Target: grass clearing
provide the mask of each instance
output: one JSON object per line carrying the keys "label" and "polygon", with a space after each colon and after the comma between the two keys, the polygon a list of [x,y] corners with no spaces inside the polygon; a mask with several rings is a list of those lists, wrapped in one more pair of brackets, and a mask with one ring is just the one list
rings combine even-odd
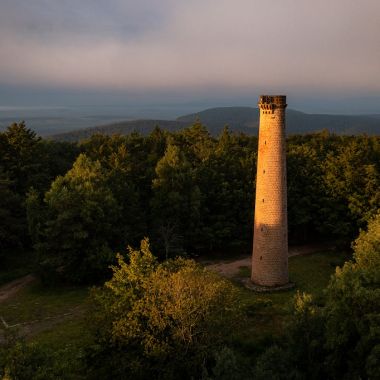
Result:
{"label": "grass clearing", "polygon": [[[328,284],[331,276],[335,271],[336,266],[341,266],[346,261],[350,259],[349,255],[345,253],[339,253],[332,251],[323,252],[301,256],[294,256],[289,259],[289,268],[290,280],[295,283],[295,288],[289,290],[270,293],[256,293],[246,288],[239,282],[239,296],[246,312],[247,318],[241,331],[236,333],[234,344],[239,349],[247,353],[254,353],[259,351],[262,346],[271,343],[275,339],[283,335],[287,324],[291,315],[294,296],[296,295],[297,291],[310,293],[318,303],[323,303],[324,297],[324,290]],[[240,267],[236,279],[250,277],[250,267]]]}
{"label": "grass clearing", "polygon": [[27,322],[55,316],[66,313],[84,303],[88,293],[87,288],[81,287],[65,287],[49,288],[43,287],[39,281],[35,281],[27,287],[18,292],[17,295],[5,301],[0,304],[0,314],[9,325]]}
{"label": "grass clearing", "polygon": [[54,350],[59,350],[65,347],[71,347],[80,348],[86,346],[86,342],[90,341],[90,335],[86,323],[85,315],[81,314],[63,321],[52,328],[44,330],[33,338],[33,342],[45,345]]}
{"label": "grass clearing", "polygon": [[22,324],[22,325],[9,328],[14,332],[21,337],[26,336],[27,340],[33,342],[43,345],[54,351],[59,351],[64,349],[68,356],[77,352],[88,343],[89,336],[85,318],[87,306],[86,302],[89,292],[87,287],[64,287],[46,288],[39,281],[35,281],[27,287],[18,292],[16,295],[0,304],[0,315],[10,327],[17,324]]}

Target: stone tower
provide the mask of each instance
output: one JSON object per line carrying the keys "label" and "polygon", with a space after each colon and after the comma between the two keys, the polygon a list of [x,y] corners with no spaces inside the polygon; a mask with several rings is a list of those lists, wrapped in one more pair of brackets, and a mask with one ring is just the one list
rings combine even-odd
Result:
{"label": "stone tower", "polygon": [[254,236],[251,279],[254,284],[267,287],[285,286],[289,282],[288,273],[288,245],[287,222],[287,191],[286,168],[285,121],[286,96],[271,96],[265,95],[259,97],[259,105],[260,118],[258,148],[254,229]]}

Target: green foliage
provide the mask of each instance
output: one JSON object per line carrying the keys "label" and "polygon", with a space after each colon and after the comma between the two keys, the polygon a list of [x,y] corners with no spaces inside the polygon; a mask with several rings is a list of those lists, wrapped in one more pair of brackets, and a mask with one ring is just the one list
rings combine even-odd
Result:
{"label": "green foliage", "polygon": [[236,354],[233,350],[226,346],[224,346],[218,350],[213,353],[213,359],[214,363],[211,370],[206,368],[206,366],[203,367],[202,380],[236,380],[252,378],[253,376],[252,371]]}
{"label": "green foliage", "polygon": [[327,200],[323,189],[321,180],[322,174],[322,169],[320,166],[320,159],[315,148],[305,144],[300,145],[290,145],[287,159],[288,181],[288,201],[289,205],[288,210],[288,216],[290,233],[290,240],[303,241],[307,241],[311,238],[310,234],[320,231],[326,228],[326,221],[322,221],[319,215],[322,202]]}
{"label": "green foliage", "polygon": [[[197,236],[198,244],[198,249],[208,251],[230,248],[247,248],[248,243],[251,239],[252,211],[252,203],[254,188],[254,177],[256,153],[253,153],[251,147],[244,146],[247,142],[244,137],[232,135],[227,128],[225,128],[213,150],[209,155],[208,159],[203,161],[196,169],[196,182],[200,188],[201,198],[201,209],[200,214],[201,220],[199,232]],[[255,146],[256,139],[253,139],[253,146]]]}
{"label": "green foliage", "polygon": [[27,232],[28,231],[26,218],[25,201],[26,194],[30,187],[34,187],[40,191],[44,191],[49,187],[52,180],[56,176],[67,171],[71,165],[77,152],[77,148],[72,144],[42,141],[34,132],[26,127],[25,122],[11,124],[6,131],[0,134],[0,258],[5,257],[8,253],[16,249],[20,251],[24,248],[28,251],[30,242]]}
{"label": "green foliage", "polygon": [[81,364],[79,356],[75,358],[69,353],[70,348],[62,348],[56,351],[52,351],[47,347],[43,345],[34,343],[28,343],[18,340],[5,350],[3,352],[2,370],[4,371],[4,379],[25,380],[51,380],[55,379],[70,380],[85,378],[78,373],[81,369]]}
{"label": "green foliage", "polygon": [[251,238],[252,205],[255,151],[258,139],[233,135],[226,129],[221,136],[219,142],[212,138],[203,125],[196,123],[192,127],[175,134],[165,133],[157,127],[146,139],[135,132],[125,137],[96,135],[81,144],[87,155],[94,160],[99,160],[107,177],[107,184],[122,209],[120,223],[115,223],[115,229],[119,230],[118,240],[122,242],[121,248],[127,244],[133,244],[144,235],[150,235],[160,256],[167,257],[186,251],[192,253],[210,249],[214,250],[247,246]]}
{"label": "green foliage", "polygon": [[[179,258],[159,264],[151,253],[148,241],[143,239],[140,250],[129,249],[129,263],[125,262],[122,257],[118,255],[118,266],[113,267],[113,278],[102,288],[93,292],[94,309],[91,315],[94,325],[94,331],[98,344],[92,353],[91,360],[95,377],[100,375],[104,378],[153,378],[162,379],[199,377],[203,367],[213,357],[212,353],[220,346],[233,325],[238,312],[234,287],[224,280],[200,267],[192,261]],[[97,361],[96,357],[102,358],[102,362]]]}
{"label": "green foliage", "polygon": [[[0,214],[4,216],[0,224],[1,247],[4,254],[18,245],[29,246],[31,237],[39,248],[39,252],[53,250],[47,242],[56,238],[62,246],[71,244],[71,253],[81,256],[80,247],[99,243],[91,256],[92,266],[108,265],[109,250],[117,251],[138,243],[143,236],[150,236],[159,257],[166,258],[182,253],[195,254],[233,250],[248,251],[252,240],[253,198],[255,183],[257,138],[231,132],[226,127],[218,138],[214,138],[198,120],[193,126],[174,133],[165,132],[157,127],[146,137],[134,132],[126,136],[106,136],[98,134],[77,145],[44,141],[38,138],[22,124],[13,126],[0,135],[0,149],[6,153],[0,157],[0,194],[4,200],[0,202]],[[378,137],[358,136],[337,136],[325,132],[288,138],[288,189],[289,235],[291,244],[306,243],[312,240],[340,240],[346,244],[354,238],[358,227],[364,227],[379,206],[380,141]],[[66,183],[63,177],[80,150],[93,162],[97,162],[99,181],[92,181],[93,192],[98,194],[95,204],[104,195],[106,204],[110,201],[114,206],[99,219],[111,237],[105,238],[102,228],[88,225],[82,230],[77,228],[82,222],[84,212],[79,205],[89,194],[74,198],[73,194],[79,192],[70,190],[64,203],[53,197],[54,193],[64,194]],[[52,211],[52,206],[46,203],[51,197],[51,203],[65,205]],[[47,263],[57,269],[60,265],[59,261]],[[25,206],[28,210],[29,229],[26,225]],[[64,227],[64,220],[74,221],[70,227]],[[49,239],[49,228],[55,231]],[[93,217],[98,212],[93,209],[90,213]],[[55,189],[49,190],[54,179]],[[79,237],[82,243],[75,247]],[[61,224],[58,216],[62,211]]]}
{"label": "green foliage", "polygon": [[[112,193],[106,184],[105,178],[102,167],[98,161],[93,161],[82,154],[78,158],[73,167],[64,177],[58,177],[52,184],[51,189],[46,193],[40,208],[36,203],[36,195],[32,192],[28,196],[30,228],[34,235],[36,249],[39,255],[39,263],[41,274],[45,276],[60,276],[73,282],[82,282],[95,281],[102,277],[113,258],[112,245],[114,241],[113,222],[115,218],[117,220],[120,209]],[[41,220],[40,224],[35,222]]]}
{"label": "green foliage", "polygon": [[16,248],[20,248],[21,244],[20,237],[25,236],[26,231],[24,211],[22,205],[22,197],[13,191],[12,190],[12,182],[5,178],[0,171],[0,260],[4,258],[8,250],[13,250]]}
{"label": "green foliage", "polygon": [[362,230],[357,238],[353,244],[354,251],[355,267],[357,269],[362,269],[362,270],[380,273],[380,212],[375,216],[371,219],[368,225],[368,229],[366,231]]}
{"label": "green foliage", "polygon": [[327,364],[329,369],[335,378],[341,378],[343,373],[345,378],[375,378],[379,375],[378,356],[380,336],[380,213],[370,221],[367,232],[362,231],[354,244],[354,261],[346,263],[342,269],[338,269],[328,289],[328,299],[325,310],[326,318],[326,342],[329,353]]}
{"label": "green foliage", "polygon": [[[115,136],[109,137],[101,135],[96,135],[81,144],[89,157],[100,162],[103,169],[107,185],[112,192],[120,208],[120,220],[114,219],[115,233],[119,242],[118,249],[124,249],[127,244],[137,244],[146,232],[149,221],[149,201],[151,197],[151,186],[154,175],[154,168],[161,155],[160,147],[155,146],[156,142],[160,145],[163,138],[157,130],[157,134],[145,139],[137,134],[132,134],[126,137]],[[158,141],[154,140],[156,135]],[[155,152],[156,148],[160,152]]]}
{"label": "green foliage", "polygon": [[[378,137],[341,137],[322,132],[318,134],[302,136],[293,136],[288,139],[288,198],[289,220],[289,234],[291,242],[309,241],[312,236],[318,236],[329,239],[351,239],[357,231],[358,226],[362,225],[379,205],[373,187],[376,183],[379,171],[378,161],[379,153],[377,146]],[[368,162],[372,164],[373,176],[368,182],[362,171],[366,171]],[[362,155],[352,152],[363,143],[367,145],[367,153]],[[356,207],[359,203],[361,204],[360,208]]]}
{"label": "green foliage", "polygon": [[5,169],[5,171],[14,182],[14,188],[17,193],[22,194],[34,183],[39,181],[41,163],[38,158],[39,154],[38,145],[40,140],[32,130],[25,127],[25,122],[12,124],[4,133],[5,143],[5,148],[1,158],[1,163]]}
{"label": "green foliage", "polygon": [[286,333],[279,345],[275,344],[262,353],[257,360],[255,370],[255,374],[258,379],[262,379],[271,378],[280,380],[285,379],[320,379],[325,378],[325,374],[323,364],[324,356],[323,343],[321,339],[323,335],[323,321],[319,310],[313,302],[311,295],[297,292],[294,298],[293,314],[291,319],[286,326]]}
{"label": "green foliage", "polygon": [[189,162],[184,155],[176,145],[169,145],[162,159],[157,163],[156,170],[156,178],[152,181],[153,195],[151,202],[152,208],[152,214],[155,221],[155,227],[158,238],[162,243],[165,253],[166,259],[171,254],[179,253],[184,245],[189,247],[192,241],[199,224],[200,200],[200,191],[198,187],[194,182],[194,171]]}
{"label": "green foliage", "polygon": [[12,188],[18,195],[25,195],[29,188],[33,187],[40,191],[44,191],[50,186],[50,182],[58,175],[64,174],[71,166],[79,152],[78,148],[75,144],[46,141],[36,136],[36,133],[26,127],[25,122],[11,124],[4,133],[0,133],[0,150],[2,153],[0,157],[0,165],[3,169],[3,171],[12,182]]}
{"label": "green foliage", "polygon": [[376,138],[361,137],[357,137],[348,141],[344,144],[340,144],[336,152],[331,152],[327,155],[325,163],[325,181],[328,193],[341,204],[347,205],[344,217],[349,223],[351,229],[355,230],[359,227],[363,227],[371,216],[373,216],[380,207],[380,166],[378,145]]}
{"label": "green foliage", "polygon": [[292,358],[290,358],[288,352],[284,349],[276,345],[273,345],[262,354],[258,359],[256,363],[254,379],[261,380],[273,379],[274,380],[287,380],[306,379],[292,366],[293,362],[288,360]]}
{"label": "green foliage", "polygon": [[25,123],[23,122],[18,124],[14,123],[3,133],[0,133],[0,223],[0,258],[5,256],[7,252],[15,249],[19,249],[27,244],[27,236],[26,217],[23,202],[26,189],[35,182],[39,182],[40,172],[39,174],[38,148],[39,140],[34,132],[26,128]]}

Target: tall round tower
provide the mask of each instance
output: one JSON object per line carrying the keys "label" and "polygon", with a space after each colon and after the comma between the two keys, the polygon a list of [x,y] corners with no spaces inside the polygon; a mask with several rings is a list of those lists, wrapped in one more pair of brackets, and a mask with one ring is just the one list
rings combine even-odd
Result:
{"label": "tall round tower", "polygon": [[253,283],[262,286],[272,287],[285,285],[289,282],[288,271],[288,245],[287,222],[287,192],[286,167],[285,120],[286,96],[271,96],[265,95],[259,97],[258,103],[260,115],[256,185],[255,215],[254,220],[254,235],[251,279]]}

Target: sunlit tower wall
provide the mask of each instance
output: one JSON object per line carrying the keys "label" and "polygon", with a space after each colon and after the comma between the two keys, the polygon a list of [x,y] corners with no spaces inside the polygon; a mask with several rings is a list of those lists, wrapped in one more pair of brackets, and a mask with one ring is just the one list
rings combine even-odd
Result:
{"label": "sunlit tower wall", "polygon": [[259,97],[258,103],[260,115],[257,168],[253,248],[251,281],[256,285],[271,287],[286,285],[289,281],[288,270],[287,195],[286,158],[285,123],[286,96],[274,96],[264,95]]}

